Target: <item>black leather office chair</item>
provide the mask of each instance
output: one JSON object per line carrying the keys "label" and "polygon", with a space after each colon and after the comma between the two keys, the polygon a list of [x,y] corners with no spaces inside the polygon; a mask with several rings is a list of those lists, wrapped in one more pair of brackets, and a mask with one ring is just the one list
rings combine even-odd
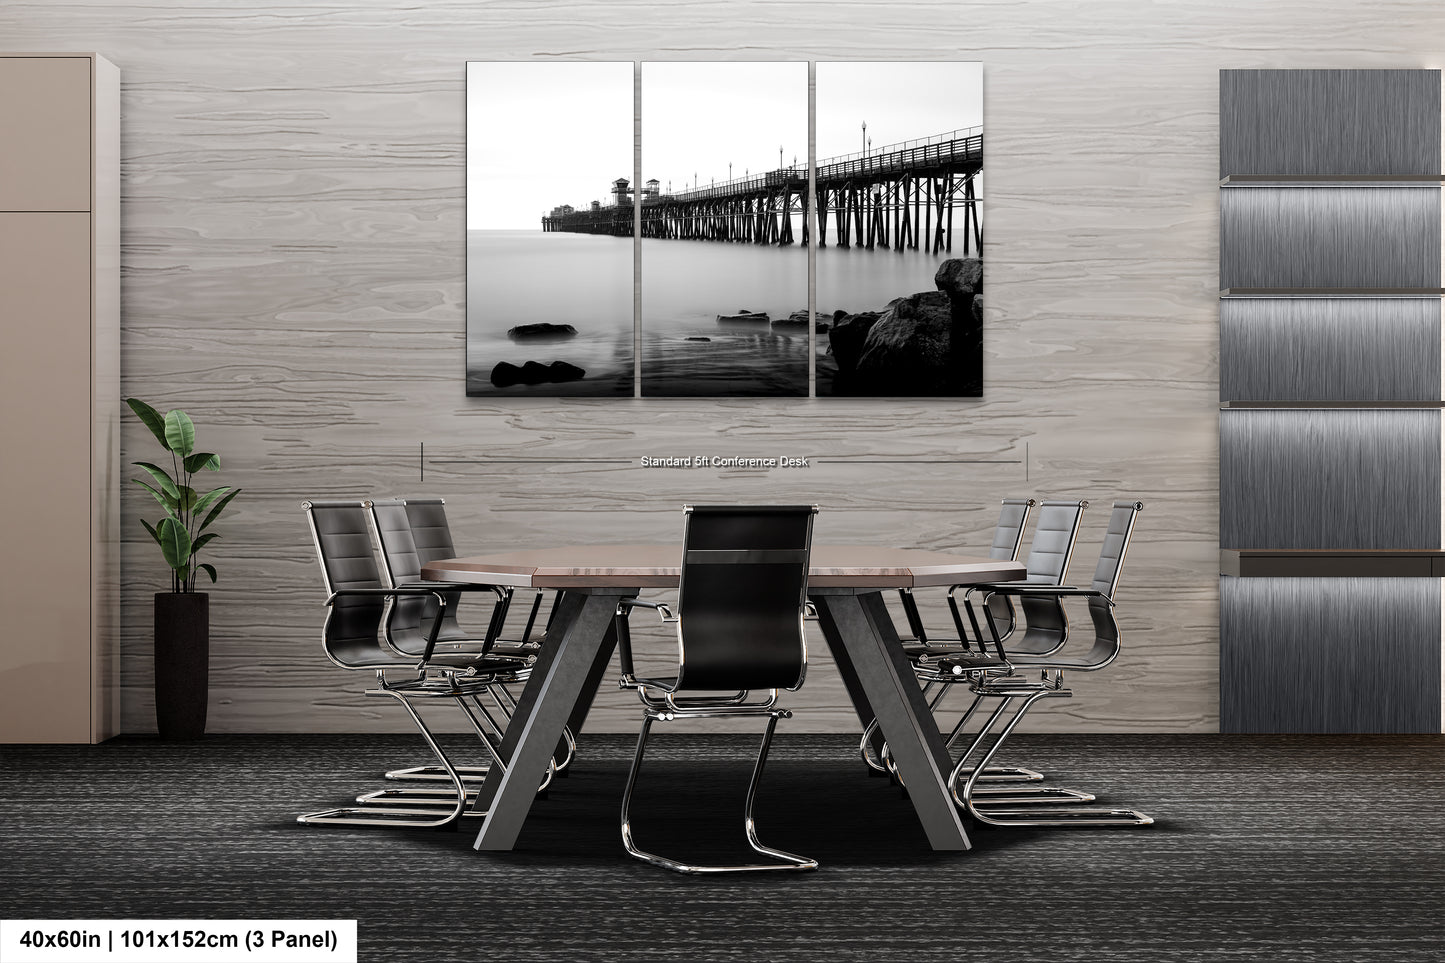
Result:
{"label": "black leather office chair", "polygon": [[[516,659],[495,657],[488,652],[442,653],[435,648],[440,619],[433,618],[424,626],[422,651],[412,655],[387,647],[381,629],[388,601],[431,599],[439,612],[446,601],[436,590],[420,586],[394,588],[384,584],[373,551],[367,510],[361,501],[307,501],[303,505],[318,556],[327,595],[328,614],[323,631],[323,650],[333,663],[348,670],[375,671],[378,686],[366,695],[395,697],[418,728],[452,784],[447,806],[405,805],[367,805],[326,810],[297,817],[301,823],[422,827],[448,827],[463,815],[468,797],[463,780],[413,705],[414,699],[448,699],[461,708],[497,765],[503,765],[471,705],[489,686],[522,678],[526,663]],[[477,586],[500,599],[502,592],[485,586]]]}
{"label": "black leather office chair", "polygon": [[[651,608],[676,629],[680,649],[674,678],[637,678],[625,618],[618,621],[623,687],[636,688],[645,708],[643,722],[622,802],[621,832],[626,851],[636,858],[679,872],[692,873],[815,869],[817,861],[763,845],[758,839],[752,810],[777,721],[792,714],[777,706],[779,690],[795,690],[803,684],[807,661],[803,628],[812,526],[815,506],[688,506],[677,612],[660,603],[626,600],[620,608],[624,615],[637,606]],[[766,714],[768,720],[746,797],[744,824],[749,845],[757,852],[778,861],[764,864],[706,865],[685,862],[643,851],[635,844],[629,810],[652,723],[672,719]],[[753,699],[757,690],[768,690],[768,696]]]}
{"label": "black leather office chair", "polygon": [[[985,803],[976,797],[978,776],[1035,702],[1043,698],[1072,696],[1072,691],[1063,686],[1063,670],[1097,671],[1111,664],[1119,655],[1121,639],[1114,613],[1114,597],[1137,515],[1143,506],[1138,501],[1116,501],[1113,507],[1090,588],[1003,583],[993,590],[1017,598],[1026,611],[1032,602],[1039,611],[1051,612],[1068,598],[1085,598],[1094,631],[1090,650],[1080,656],[1065,655],[1058,645],[1036,654],[1027,647],[1004,646],[991,622],[987,626],[988,652],[973,657],[945,658],[938,665],[939,672],[967,682],[976,696],[970,715],[984,697],[1000,700],[949,777],[956,801],[983,824],[1005,826],[1138,826],[1153,823],[1151,817],[1133,810],[1086,808],[1009,809],[997,798]],[[1019,706],[971,771],[968,765],[1013,702]],[[1041,669],[1041,679],[1029,682],[1017,674],[1019,669]],[[971,623],[978,620],[970,605],[967,609]],[[1049,608],[1036,605],[1048,601]]]}
{"label": "black leather office chair", "polygon": [[[436,650],[447,655],[470,652],[531,661],[539,649],[538,641],[510,641],[500,638],[513,594],[510,588],[499,589],[503,596],[488,608],[485,633],[479,634],[464,629],[457,618],[461,598],[469,591],[465,586],[423,581],[420,568],[430,561],[456,557],[442,498],[392,498],[365,501],[380,550],[383,569],[390,587],[401,588],[421,586],[439,593],[447,603],[442,612]],[[390,601],[383,623],[386,642],[403,655],[417,655],[423,643],[423,630],[436,616],[435,597],[413,598],[403,596]],[[425,803],[450,794],[421,790],[384,790],[358,798],[368,804],[403,798],[415,803]],[[408,781],[446,781],[450,776],[438,766],[419,766],[388,771],[386,779]],[[486,689],[504,718],[509,719],[516,702],[503,683]],[[489,765],[455,767],[466,782],[484,781]],[[568,732],[554,767],[559,770],[570,764],[575,743]],[[504,728],[481,703],[473,704],[500,741]]]}

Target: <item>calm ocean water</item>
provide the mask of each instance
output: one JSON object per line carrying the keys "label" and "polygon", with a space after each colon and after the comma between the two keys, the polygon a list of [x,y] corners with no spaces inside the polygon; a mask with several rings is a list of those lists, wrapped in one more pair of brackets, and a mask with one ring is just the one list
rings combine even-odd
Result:
{"label": "calm ocean water", "polygon": [[[473,395],[630,395],[633,360],[632,239],[533,231],[471,231],[468,237],[467,390]],[[642,370],[644,395],[672,396],[807,395],[808,334],[805,327],[775,327],[759,322],[717,322],[717,316],[753,310],[778,318],[807,307],[807,251],[800,245],[782,248],[712,242],[644,239],[642,246]],[[817,251],[817,308],[820,312],[878,310],[895,297],[931,289],[939,258],[913,252],[843,250],[830,247]],[[585,379],[567,384],[494,388],[488,379],[494,364],[505,361],[520,365],[530,360],[546,364],[559,359],[587,370]],[[575,338],[542,342],[512,342],[505,333],[510,326],[533,322],[570,323],[579,330]],[[817,343],[820,394],[832,379],[826,334]]]}

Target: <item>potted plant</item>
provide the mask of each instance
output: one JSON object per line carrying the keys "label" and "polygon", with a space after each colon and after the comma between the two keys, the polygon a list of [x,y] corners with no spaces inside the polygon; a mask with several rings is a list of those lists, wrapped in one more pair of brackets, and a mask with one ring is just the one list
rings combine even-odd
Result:
{"label": "potted plant", "polygon": [[166,513],[155,525],[143,519],[142,524],[159,547],[171,574],[171,590],[154,594],[155,699],[158,730],[162,739],[197,739],[203,734],[206,720],[208,683],[209,595],[195,590],[198,574],[204,570],[213,584],[218,576],[213,565],[199,562],[199,551],[218,536],[208,529],[240,490],[225,486],[201,493],[192,486],[196,473],[220,470],[220,459],[215,453],[196,451],[194,422],[181,410],[173,410],[163,414],[133,397],[126,402],[173,459],[170,471],[147,461],[132,463],[146,471],[155,485],[143,479],[132,479],[151,493]]}

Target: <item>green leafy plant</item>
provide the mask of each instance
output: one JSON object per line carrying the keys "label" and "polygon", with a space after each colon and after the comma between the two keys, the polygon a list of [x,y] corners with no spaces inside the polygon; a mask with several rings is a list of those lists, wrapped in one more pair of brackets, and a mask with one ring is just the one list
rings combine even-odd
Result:
{"label": "green leafy plant", "polygon": [[152,463],[140,461],[132,463],[148,472],[155,485],[138,478],[132,480],[150,492],[167,514],[154,525],[142,519],[142,523],[160,548],[166,562],[172,570],[172,592],[194,592],[198,571],[204,570],[214,584],[218,574],[212,565],[198,562],[197,556],[202,548],[217,537],[217,533],[205,531],[240,491],[225,485],[200,494],[192,486],[193,477],[199,472],[220,470],[218,454],[195,451],[195,428],[191,419],[179,409],[162,414],[143,402],[130,397],[126,402],[173,458],[170,473]]}

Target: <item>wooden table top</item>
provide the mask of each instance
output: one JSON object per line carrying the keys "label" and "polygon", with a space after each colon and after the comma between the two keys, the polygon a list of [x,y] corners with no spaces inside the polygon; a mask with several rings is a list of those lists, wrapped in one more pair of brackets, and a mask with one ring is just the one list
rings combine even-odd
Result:
{"label": "wooden table top", "polygon": [[[677,587],[680,572],[681,548],[678,544],[629,545],[591,545],[536,549],[436,561],[422,567],[422,577],[431,580],[541,588]],[[1022,563],[923,550],[867,545],[816,545],[812,548],[809,581],[810,587],[866,589],[907,588],[1023,579],[1025,575]]]}

